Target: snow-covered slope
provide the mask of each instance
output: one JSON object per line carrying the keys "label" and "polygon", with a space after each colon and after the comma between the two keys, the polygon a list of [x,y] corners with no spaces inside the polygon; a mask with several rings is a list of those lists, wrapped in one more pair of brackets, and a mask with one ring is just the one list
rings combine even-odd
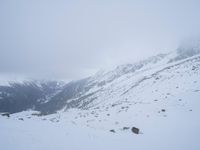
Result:
{"label": "snow-covered slope", "polygon": [[195,55],[191,57],[188,56],[186,59],[177,60],[172,62],[171,60],[178,57],[178,53],[179,52],[175,51],[174,52],[167,54],[158,55],[137,63],[132,64],[128,64],[119,66],[115,69],[107,72],[99,72],[94,76],[90,77],[87,82],[86,86],[91,87],[87,89],[89,90],[82,91],[77,97],[72,97],[67,103],[75,102],[80,101],[76,107],[83,109],[87,109],[93,107],[94,107],[100,103],[104,103],[102,102],[107,101],[110,103],[112,103],[119,100],[120,99],[125,99],[123,98],[128,96],[127,95],[132,88],[135,92],[135,88],[141,83],[148,81],[152,78],[156,78],[158,80],[159,77],[155,77],[159,72],[163,72],[169,69],[169,68],[173,68],[176,66],[180,66],[189,62],[199,57],[198,55]]}
{"label": "snow-covered slope", "polygon": [[[73,116],[79,125],[82,121],[84,125],[93,126],[108,130],[111,126],[106,124],[112,124],[113,128],[117,126],[117,130],[120,129],[120,126],[131,126],[138,119],[144,118],[148,120],[149,118],[157,116],[163,117],[167,117],[167,114],[177,110],[184,111],[190,113],[193,111],[198,111],[199,103],[198,99],[200,96],[200,56],[195,56],[185,60],[162,67],[157,68],[153,70],[149,70],[144,72],[140,72],[136,75],[131,73],[123,76],[105,86],[104,86],[89,98],[94,99],[85,109],[80,111],[76,110],[73,112],[78,112]],[[71,115],[71,113],[66,113],[66,115],[69,114],[68,119]],[[131,117],[134,120],[130,120]]]}
{"label": "snow-covered slope", "polygon": [[[62,91],[58,93],[57,99],[49,100],[55,103],[61,98],[63,106],[57,113],[45,116],[41,116],[31,111],[26,111],[14,114],[10,117],[0,116],[0,145],[5,150],[15,149],[19,150],[23,150],[27,149],[32,150],[37,149],[41,150],[46,149],[51,150],[58,149],[62,150],[67,149],[77,150],[88,149],[116,149],[114,150],[123,149],[130,150],[134,149],[145,150],[170,150],[199,150],[200,146],[199,142],[200,136],[200,121],[199,117],[200,111],[200,56],[198,52],[181,58],[178,52],[174,52],[164,55],[159,55],[138,63],[120,66],[115,69],[108,72],[99,73],[92,77],[65,85]],[[132,126],[140,129],[140,134],[134,134],[131,130]],[[69,97],[69,91],[71,92]]]}
{"label": "snow-covered slope", "polygon": [[181,45],[178,49],[167,54],[160,54],[135,63],[126,64],[118,66],[110,71],[101,71],[93,76],[77,81],[73,81],[66,84],[61,84],[57,81],[47,81],[43,82],[39,81],[29,81],[18,83],[11,84],[6,86],[0,86],[0,112],[5,111],[12,113],[14,113],[29,109],[40,111],[44,114],[51,114],[61,110],[62,109],[67,110],[73,108],[83,109],[87,109],[95,106],[105,101],[109,101],[111,103],[117,100],[122,98],[128,91],[144,81],[151,78],[156,72],[163,71],[168,67],[178,64],[180,64],[188,59],[192,59],[200,54],[200,43],[196,43],[194,44],[185,44]]}

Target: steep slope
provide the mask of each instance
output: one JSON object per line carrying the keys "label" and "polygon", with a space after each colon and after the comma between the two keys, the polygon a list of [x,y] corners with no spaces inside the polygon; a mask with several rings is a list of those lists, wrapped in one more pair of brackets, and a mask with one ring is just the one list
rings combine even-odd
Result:
{"label": "steep slope", "polygon": [[[135,64],[131,64],[120,66],[119,66],[115,69],[109,72],[100,72],[98,73],[94,76],[89,78],[87,82],[87,85],[91,85],[88,91],[81,93],[79,97],[72,98],[69,102],[75,102],[80,101],[78,107],[79,108],[83,109],[87,109],[95,106],[102,102],[107,100],[111,102],[122,97],[132,89],[148,79],[155,78],[156,74],[163,71],[167,70],[172,67],[176,66],[189,61],[191,59],[196,59],[194,57],[200,57],[197,55],[193,55],[195,56],[191,57],[188,56],[188,59],[182,59],[178,61],[171,62],[172,58],[176,58],[178,54],[173,52],[167,55],[160,55],[152,57],[148,59]],[[160,77],[156,77],[157,81]]]}
{"label": "steep slope", "polygon": [[[141,70],[137,72],[131,72],[124,74],[110,82],[100,86],[100,90],[98,85],[90,87],[87,91],[81,93],[82,90],[77,88],[79,84],[72,84],[75,88],[71,91],[77,91],[69,97],[77,97],[77,101],[81,99],[76,93],[88,97],[81,100],[76,107],[69,109],[67,104],[65,108],[52,115],[42,116],[38,117],[32,114],[36,112],[28,111],[12,114],[10,118],[0,116],[0,129],[1,133],[0,140],[0,144],[4,150],[14,149],[19,150],[23,150],[28,149],[32,150],[36,149],[40,150],[47,149],[51,150],[58,149],[62,150],[67,149],[71,149],[75,150],[86,149],[90,150],[95,149],[99,150],[103,149],[108,150],[112,149],[119,150],[123,149],[130,150],[134,149],[145,150],[149,149],[158,150],[186,150],[190,149],[195,150],[200,150],[199,140],[200,136],[200,121],[199,117],[200,109],[200,103],[199,99],[200,95],[200,56],[196,55],[173,63],[169,63],[150,69]],[[131,132],[131,127],[137,127],[140,131],[138,135]],[[89,103],[83,107],[84,100]]]}
{"label": "steep slope", "polygon": [[[136,75],[128,74],[121,77],[117,80],[102,88],[98,93],[94,94],[91,98],[97,98],[87,106],[86,110],[74,111],[74,115],[71,119],[75,119],[75,122],[78,124],[86,125],[94,127],[98,126],[105,129],[109,130],[109,128],[115,128],[119,130],[123,128],[123,126],[128,126],[130,127],[136,123],[142,125],[142,121],[146,120],[150,120],[155,117],[166,117],[170,114],[177,111],[189,113],[197,111],[198,112],[200,104],[199,98],[200,94],[200,56],[194,56],[194,57],[172,64],[168,65],[165,67],[155,69],[154,71],[150,70],[145,72],[139,73]],[[67,118],[70,118],[71,113],[69,117],[66,112]],[[112,127],[109,125],[113,125]]]}
{"label": "steep slope", "polygon": [[[10,117],[0,115],[0,129],[1,133],[0,140],[1,149],[8,150],[12,149],[21,150],[41,150],[45,149],[52,150],[58,149],[62,150],[69,149],[77,150],[84,149],[92,150],[94,149],[101,150],[103,149],[108,150],[112,149],[119,150],[123,149],[130,150],[134,149],[145,150],[186,150],[190,149],[195,150],[199,150],[200,146],[199,142],[200,136],[200,121],[199,117],[200,111],[200,103],[199,99],[200,95],[200,49],[189,46],[168,54],[158,55],[137,63],[119,66],[111,71],[105,72],[99,72],[94,76],[65,84],[59,84],[59,82],[31,82],[18,84],[14,83],[9,86],[0,86],[0,111],[6,111],[13,112]],[[130,130],[133,126],[139,129],[139,134],[135,134]],[[30,111],[36,110],[40,112]],[[43,112],[45,115],[39,113]]]}
{"label": "steep slope", "polygon": [[77,81],[73,81],[69,83],[63,83],[55,81],[48,82],[34,81],[27,82],[21,83],[13,83],[7,86],[0,86],[0,112],[8,112],[13,113],[18,112],[29,109],[40,111],[45,114],[49,114],[54,113],[62,109],[66,110],[71,108],[86,109],[93,107],[107,100],[108,98],[110,102],[121,97],[127,93],[132,89],[137,86],[144,81],[153,78],[157,72],[160,72],[168,67],[176,66],[184,61],[200,54],[200,43],[196,42],[194,43],[184,44],[180,46],[177,50],[167,54],[160,54],[132,64],[127,64],[119,66],[112,70],[108,71],[103,71],[99,72],[93,76]]}

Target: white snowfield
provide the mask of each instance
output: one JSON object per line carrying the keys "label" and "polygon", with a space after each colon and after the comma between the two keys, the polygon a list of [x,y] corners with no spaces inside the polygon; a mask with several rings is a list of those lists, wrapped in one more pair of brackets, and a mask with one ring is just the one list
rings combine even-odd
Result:
{"label": "white snowfield", "polygon": [[[165,64],[152,68],[150,68],[133,73],[127,73],[101,87],[95,87],[87,93],[97,91],[93,96],[94,100],[86,110],[71,109],[66,111],[64,109],[55,114],[44,116],[33,116],[34,111],[29,111],[13,114],[10,117],[0,116],[0,149],[3,150],[112,150],[165,150],[200,150],[200,61],[200,56],[196,56],[174,63]],[[131,130],[132,126],[140,129],[140,134],[134,134]]]}

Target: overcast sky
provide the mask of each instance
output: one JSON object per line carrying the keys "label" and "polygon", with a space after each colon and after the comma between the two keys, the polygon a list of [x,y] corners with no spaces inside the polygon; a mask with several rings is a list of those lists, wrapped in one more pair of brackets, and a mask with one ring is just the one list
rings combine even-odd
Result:
{"label": "overcast sky", "polygon": [[36,77],[49,78],[68,79],[68,80],[81,78],[92,74],[102,68],[107,68],[115,66],[119,64],[134,62],[140,59],[162,52],[166,52],[174,50],[183,39],[194,34],[200,34],[200,0],[105,0],[40,0],[0,0],[0,74],[15,74]]}

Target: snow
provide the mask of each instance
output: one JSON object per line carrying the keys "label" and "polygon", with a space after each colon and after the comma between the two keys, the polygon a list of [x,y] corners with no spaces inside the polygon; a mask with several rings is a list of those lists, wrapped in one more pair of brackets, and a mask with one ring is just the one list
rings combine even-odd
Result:
{"label": "snow", "polygon": [[[99,150],[104,149],[113,149],[117,150],[124,149],[130,150],[135,149],[161,149],[166,150],[170,149],[181,150],[187,150],[189,149],[198,150],[200,147],[199,143],[200,133],[199,129],[200,125],[198,114],[198,108],[197,111],[192,112],[184,111],[176,111],[174,110],[167,113],[168,117],[163,117],[155,116],[149,119],[140,118],[137,122],[135,120],[133,124],[139,126],[142,130],[142,134],[136,135],[128,131],[119,131],[116,133],[109,133],[108,131],[100,130],[95,129],[75,124],[71,122],[67,122],[64,118],[61,117],[60,122],[52,122],[48,120],[42,120],[42,118],[33,118],[29,119],[25,118],[24,114],[19,114],[20,117],[24,116],[24,121],[19,120],[14,116],[8,119],[6,118],[0,118],[0,122],[1,136],[0,140],[1,148],[5,150],[16,149],[23,150],[27,149],[32,150],[42,150],[46,149],[51,150],[58,149],[62,150],[67,149],[79,150],[84,149],[95,149]],[[54,116],[50,117],[44,117],[50,119]]]}
{"label": "snow", "polygon": [[[159,65],[155,67],[148,67],[148,69],[131,72],[124,74],[101,87],[93,87],[86,95],[97,90],[90,98],[96,98],[89,106],[83,110],[77,109],[61,110],[55,114],[44,116],[33,116],[34,111],[25,111],[20,113],[12,114],[10,118],[4,116],[0,116],[0,141],[1,149],[5,150],[9,150],[13,149],[18,150],[45,150],[43,149],[53,150],[57,149],[62,150],[70,149],[71,150],[81,150],[85,149],[90,150],[108,150],[112,149],[119,150],[123,149],[127,150],[131,150],[135,149],[140,150],[186,150],[190,149],[195,150],[200,150],[200,121],[199,117],[200,111],[200,77],[200,56],[196,56],[174,63]],[[140,129],[140,134],[136,135],[129,130],[123,130],[123,127],[136,127]],[[110,132],[110,130],[115,130],[115,133]]]}

